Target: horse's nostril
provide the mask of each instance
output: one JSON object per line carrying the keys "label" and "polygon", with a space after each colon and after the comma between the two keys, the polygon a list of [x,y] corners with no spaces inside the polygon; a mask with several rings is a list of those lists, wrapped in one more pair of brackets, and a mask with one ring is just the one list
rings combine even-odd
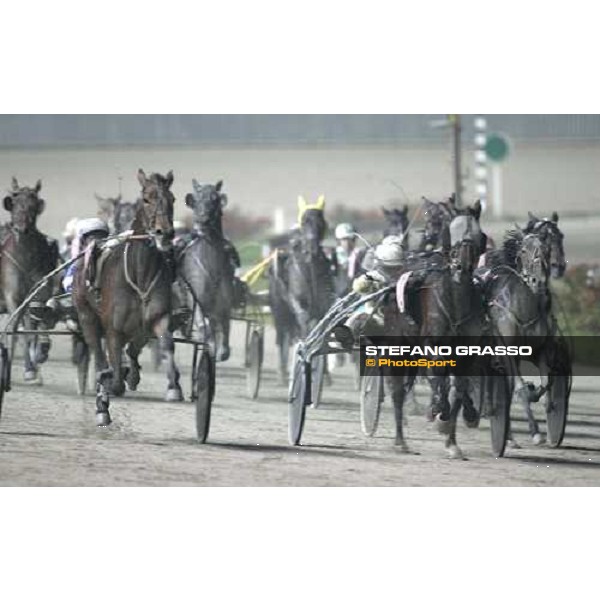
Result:
{"label": "horse's nostril", "polygon": [[160,229],[158,229],[154,232],[158,235],[162,235],[162,230]]}

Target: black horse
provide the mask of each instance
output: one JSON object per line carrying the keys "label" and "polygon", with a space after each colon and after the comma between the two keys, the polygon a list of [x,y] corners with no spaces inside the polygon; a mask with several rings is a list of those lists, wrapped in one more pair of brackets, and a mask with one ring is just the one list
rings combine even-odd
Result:
{"label": "black horse", "polygon": [[331,262],[323,250],[322,242],[327,231],[327,225],[324,215],[324,198],[320,197],[315,205],[308,205],[301,197],[299,201],[299,227],[291,237],[288,249],[283,252],[278,252],[270,268],[269,277],[269,301],[276,329],[276,338],[280,359],[279,370],[282,383],[287,384],[287,370],[290,347],[294,340],[305,338],[313,325],[321,319],[335,300],[334,270]]}
{"label": "black horse", "polygon": [[186,194],[186,205],[193,210],[194,229],[190,239],[183,245],[178,258],[178,274],[187,283],[208,320],[217,345],[216,358],[220,361],[227,361],[230,355],[230,328],[231,312],[235,302],[235,269],[240,266],[240,259],[233,245],[224,236],[222,227],[223,209],[227,203],[227,196],[222,190],[222,180],[215,185],[200,185],[194,178],[193,183],[193,193]]}
{"label": "black horse", "polygon": [[[386,237],[391,235],[404,236],[407,231],[409,225],[408,212],[408,206],[406,205],[401,209],[396,208],[388,209],[382,206],[382,210],[386,224],[383,232],[383,236]],[[403,249],[408,249],[408,238],[404,238]]]}
{"label": "black horse", "polygon": [[457,210],[454,196],[451,196],[447,201],[433,202],[423,197],[423,211],[425,218],[425,224],[418,250],[422,252],[434,250],[440,246],[441,242],[441,236],[443,231],[457,214]]}
{"label": "black horse", "polygon": [[[4,199],[4,207],[11,215],[11,222],[1,228],[0,235],[0,308],[12,314],[24,300],[34,285],[51,271],[57,267],[60,260],[59,248],[56,240],[49,239],[37,229],[37,220],[45,207],[45,201],[39,197],[42,185],[39,180],[33,188],[19,186],[18,181],[13,176],[11,193]],[[37,336],[27,336],[25,347],[25,365],[24,378],[26,382],[42,384],[38,366],[47,360],[50,346],[49,336],[42,334]],[[58,286],[57,280],[53,285],[46,286],[37,293],[24,316],[26,330],[44,329],[44,305]]]}
{"label": "black horse", "polygon": [[[551,219],[537,219],[530,214],[529,222],[524,229],[511,231],[506,236],[502,248],[490,254],[487,262],[489,270],[483,273],[486,284],[486,294],[489,316],[495,331],[500,337],[525,339],[532,345],[533,355],[530,361],[538,367],[543,384],[537,387],[523,380],[518,361],[514,363],[513,370],[520,383],[517,387],[516,396],[522,403],[527,419],[530,437],[535,446],[545,442],[533,413],[532,405],[545,395],[548,404],[552,402],[552,393],[567,394],[566,389],[558,390],[564,381],[553,376],[558,373],[562,375],[566,354],[554,315],[550,283],[550,277],[560,277],[565,273],[566,264],[562,233],[558,227],[558,216],[555,212]],[[557,433],[551,432],[550,443],[555,446],[561,443],[564,432],[559,426]],[[510,432],[509,439],[513,447],[519,447]]]}
{"label": "black horse", "polygon": [[98,216],[104,220],[108,225],[111,233],[121,233],[130,229],[136,215],[137,209],[137,204],[132,202],[123,202],[121,193],[115,198],[105,197],[95,194],[95,197],[98,203]]}

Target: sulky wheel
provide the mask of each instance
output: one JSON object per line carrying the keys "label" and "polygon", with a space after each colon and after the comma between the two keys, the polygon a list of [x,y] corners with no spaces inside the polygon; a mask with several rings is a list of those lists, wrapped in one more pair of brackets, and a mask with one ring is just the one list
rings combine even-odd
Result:
{"label": "sulky wheel", "polygon": [[547,393],[546,407],[547,421],[547,439],[549,446],[554,448],[559,447],[562,442],[564,437],[567,419],[570,390],[570,377],[567,375],[552,375],[552,384]]}
{"label": "sulky wheel", "polygon": [[262,366],[262,349],[263,341],[261,332],[255,329],[250,335],[246,350],[246,387],[248,396],[252,399],[257,398],[259,391]]}
{"label": "sulky wheel", "polygon": [[326,363],[326,355],[318,355],[312,358],[311,364],[312,383],[311,387],[312,403],[313,408],[318,408],[320,405],[325,375]]}
{"label": "sulky wheel", "polygon": [[498,458],[503,457],[507,441],[510,422],[510,411],[511,391],[509,383],[509,378],[506,374],[494,373],[484,378],[482,385],[483,391],[486,396],[485,403],[485,411],[490,421],[491,439],[492,450],[494,457]]}
{"label": "sulky wheel", "polygon": [[385,391],[384,387],[385,383],[384,378],[379,369],[369,369],[365,374],[360,395],[360,411],[361,427],[364,434],[369,437],[373,436],[377,430],[381,409],[384,399]]}
{"label": "sulky wheel", "polygon": [[290,444],[296,446],[300,444],[303,430],[307,406],[310,402],[311,394],[311,363],[305,361],[302,355],[303,348],[301,342],[295,346],[288,397],[288,438]]}
{"label": "sulky wheel", "polygon": [[208,436],[210,425],[211,411],[215,390],[215,370],[214,361],[207,349],[194,349],[194,360],[192,378],[192,400],[196,405],[196,424],[197,438],[199,443],[204,444]]}
{"label": "sulky wheel", "polygon": [[549,381],[550,386],[547,395],[546,404],[547,426],[547,438],[549,446],[555,448],[560,446],[564,437],[568,413],[568,408],[571,386],[572,363],[569,349],[563,337],[557,337],[555,341],[549,358],[552,366]]}

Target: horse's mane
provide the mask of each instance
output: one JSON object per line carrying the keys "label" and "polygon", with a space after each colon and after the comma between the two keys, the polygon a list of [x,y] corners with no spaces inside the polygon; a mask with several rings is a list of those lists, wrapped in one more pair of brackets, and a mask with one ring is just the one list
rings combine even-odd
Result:
{"label": "horse's mane", "polygon": [[509,230],[505,235],[502,246],[499,250],[490,251],[487,255],[488,256],[487,263],[491,268],[497,267],[503,265],[516,269],[517,265],[517,256],[524,236],[522,232],[518,230]]}

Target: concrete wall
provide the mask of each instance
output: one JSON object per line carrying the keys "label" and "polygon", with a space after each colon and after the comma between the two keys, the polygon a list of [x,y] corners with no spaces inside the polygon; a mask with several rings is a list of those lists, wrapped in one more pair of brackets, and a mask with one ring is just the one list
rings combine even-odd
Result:
{"label": "concrete wall", "polygon": [[[174,170],[176,179],[174,190],[178,199],[178,215],[185,210],[183,199],[193,176],[204,182],[224,178],[231,205],[258,215],[272,215],[276,206],[286,207],[286,221],[294,221],[297,194],[302,194],[309,198],[324,192],[330,204],[343,203],[356,207],[376,206],[404,196],[392,182],[401,186],[410,200],[416,203],[422,195],[438,199],[452,191],[452,181],[449,149],[445,145],[361,146],[348,147],[212,147],[161,147],[0,150],[0,184],[8,190],[13,173],[24,183],[31,184],[39,177],[43,180],[43,196],[47,201],[47,210],[41,221],[41,227],[52,235],[58,235],[69,217],[95,215],[96,205],[93,195],[95,191],[104,195],[117,193],[117,175],[122,174],[124,198],[134,199],[139,189],[135,174],[140,165],[148,172]],[[504,192],[506,213],[523,218],[527,210],[543,214],[551,212],[597,214],[600,210],[600,143],[516,145],[510,159],[504,167]],[[465,154],[465,168],[470,167],[470,150]]]}

